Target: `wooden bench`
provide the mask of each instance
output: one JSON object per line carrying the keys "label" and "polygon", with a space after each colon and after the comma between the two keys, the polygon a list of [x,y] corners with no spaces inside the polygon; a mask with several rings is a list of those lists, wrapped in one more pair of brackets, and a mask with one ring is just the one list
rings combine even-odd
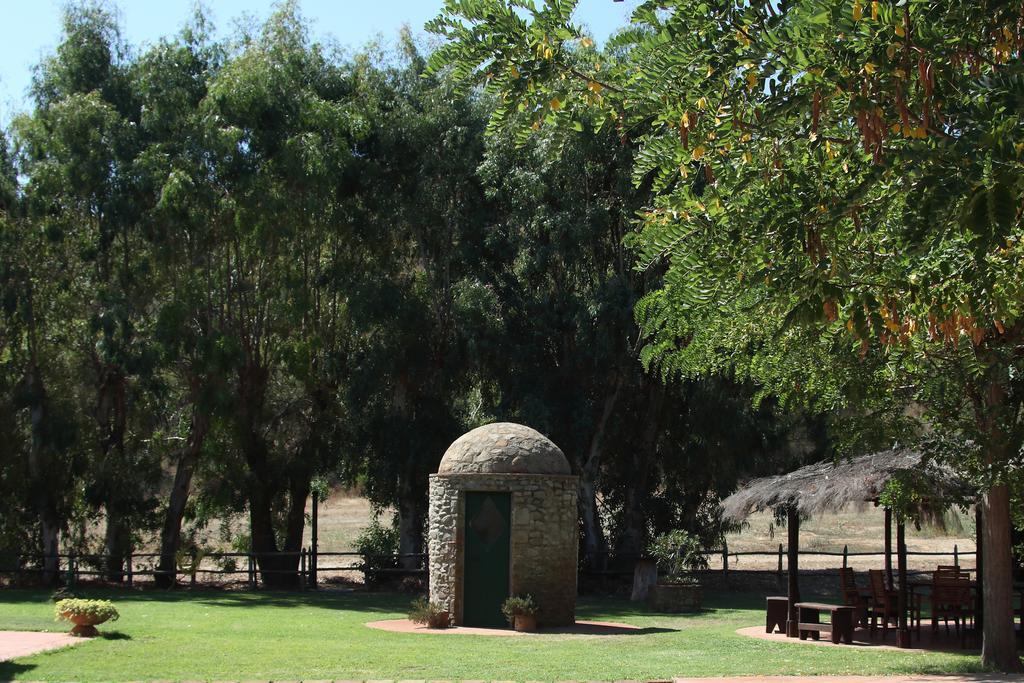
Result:
{"label": "wooden bench", "polygon": [[[814,640],[818,640],[821,632],[831,633],[831,643],[838,644],[841,640],[852,645],[853,639],[855,607],[830,604],[826,603],[800,602],[795,605],[798,615],[798,622],[799,638],[804,641],[809,634]],[[830,623],[820,623],[820,616],[823,611],[830,614]]]}
{"label": "wooden bench", "polygon": [[789,608],[788,597],[784,596],[768,596],[766,599],[766,633],[773,633],[777,626],[782,633],[786,634]]}

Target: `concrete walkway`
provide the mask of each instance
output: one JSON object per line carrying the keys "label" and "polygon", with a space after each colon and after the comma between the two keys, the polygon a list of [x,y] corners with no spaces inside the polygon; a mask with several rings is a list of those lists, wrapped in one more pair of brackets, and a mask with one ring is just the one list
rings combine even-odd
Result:
{"label": "concrete walkway", "polygon": [[6,631],[0,631],[0,661],[4,661],[19,657],[29,656],[36,653],[78,644],[88,639],[77,638],[65,633]]}

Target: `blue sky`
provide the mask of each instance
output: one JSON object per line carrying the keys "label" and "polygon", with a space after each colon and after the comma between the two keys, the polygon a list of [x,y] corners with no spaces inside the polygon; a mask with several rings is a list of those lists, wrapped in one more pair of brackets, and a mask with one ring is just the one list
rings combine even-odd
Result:
{"label": "blue sky", "polygon": [[[0,121],[7,121],[13,112],[26,109],[29,105],[25,94],[30,82],[32,67],[56,47],[60,32],[61,0],[0,0],[0,15],[3,19],[0,35]],[[301,0],[302,12],[311,22],[317,38],[332,38],[343,45],[356,49],[375,37],[393,38],[404,23],[421,33],[423,24],[438,13],[443,0]],[[150,43],[163,36],[174,34],[191,14],[194,0],[121,0],[113,4],[120,10],[123,31],[128,42],[134,45]],[[579,0],[576,17],[579,22],[587,25],[596,39],[602,41],[617,28],[626,24],[631,10],[638,4],[638,0],[615,2],[611,0]],[[234,19],[248,13],[259,19],[266,18],[274,0],[208,0],[206,4],[210,9],[219,33],[229,32]]]}

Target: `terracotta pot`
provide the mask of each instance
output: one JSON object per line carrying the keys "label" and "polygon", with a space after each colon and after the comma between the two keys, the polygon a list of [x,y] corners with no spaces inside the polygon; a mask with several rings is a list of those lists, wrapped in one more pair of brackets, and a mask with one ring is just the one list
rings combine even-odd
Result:
{"label": "terracotta pot", "polygon": [[427,627],[433,629],[437,629],[448,628],[450,625],[450,614],[446,611],[442,611],[434,615],[428,620]]}
{"label": "terracotta pot", "polygon": [[61,616],[76,625],[69,633],[74,636],[85,637],[94,637],[98,635],[98,631],[95,626],[107,621],[109,617],[84,614],[79,614],[67,612],[63,612]]}
{"label": "terracotta pot", "polygon": [[514,630],[521,632],[531,632],[536,631],[537,627],[536,616],[531,614],[517,614],[514,618]]}

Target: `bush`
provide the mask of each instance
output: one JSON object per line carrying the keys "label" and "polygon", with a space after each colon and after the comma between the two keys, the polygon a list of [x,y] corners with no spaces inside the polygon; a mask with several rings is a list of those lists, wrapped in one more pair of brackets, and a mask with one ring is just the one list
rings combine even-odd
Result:
{"label": "bush", "polygon": [[398,566],[397,556],[399,549],[399,533],[394,524],[387,526],[380,523],[379,519],[375,518],[370,525],[363,529],[355,540],[356,549],[363,557],[364,567],[363,571],[368,582],[376,578],[375,574],[377,570],[394,568]]}
{"label": "bush", "polygon": [[656,560],[659,568],[666,573],[668,580],[672,582],[685,583],[686,579],[683,572],[692,571],[699,571],[708,569],[708,559],[701,546],[700,540],[694,535],[684,530],[676,530],[654,537],[648,549],[648,553]]}
{"label": "bush", "polygon": [[538,609],[536,603],[530,595],[519,597],[513,596],[506,599],[502,606],[502,613],[508,621],[510,625],[514,625],[515,616],[520,615],[535,615]]}
{"label": "bush", "polygon": [[59,600],[55,606],[55,612],[56,620],[66,619],[70,621],[69,617],[74,615],[87,616],[103,620],[115,621],[119,618],[119,614],[112,602],[105,600],[96,600],[70,598]]}
{"label": "bush", "polygon": [[449,616],[446,610],[438,603],[429,601],[426,597],[420,597],[412,602],[410,611],[407,617],[414,623],[426,625],[430,628],[443,628],[449,625]]}

